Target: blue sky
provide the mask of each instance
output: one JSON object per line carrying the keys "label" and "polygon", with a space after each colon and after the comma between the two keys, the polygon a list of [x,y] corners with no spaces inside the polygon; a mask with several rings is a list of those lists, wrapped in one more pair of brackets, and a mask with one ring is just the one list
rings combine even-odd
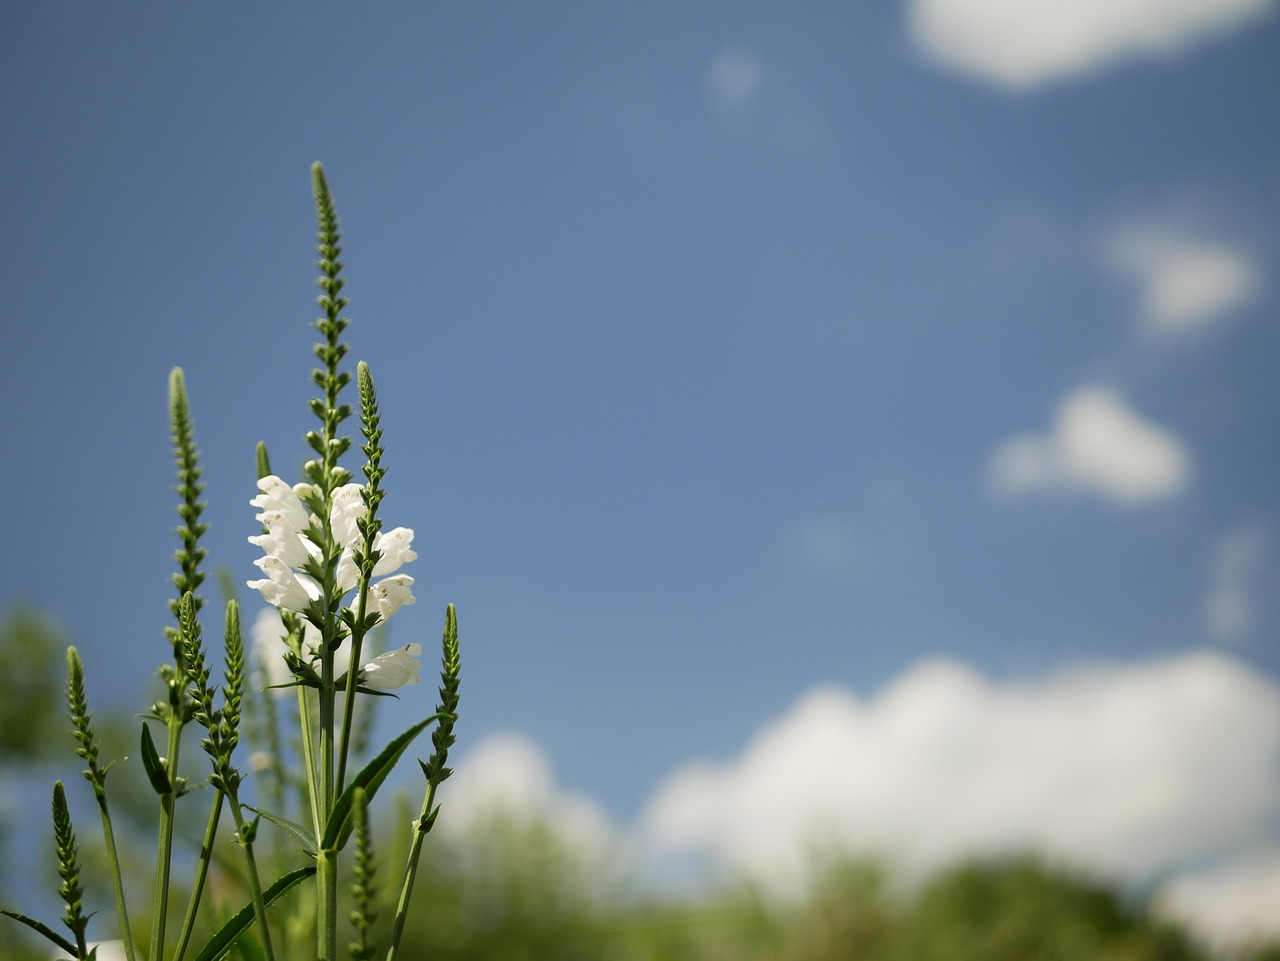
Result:
{"label": "blue sky", "polygon": [[[1270,105],[1280,84],[1280,18],[1267,0],[1026,4],[987,0],[912,0],[875,4],[273,5],[269,8],[10,3],[0,15],[0,257],[5,297],[3,596],[53,611],[83,650],[95,698],[132,707],[142,701],[145,673],[161,661],[174,519],[165,402],[168,369],[185,368],[206,472],[211,559],[253,578],[253,445],[262,438],[286,477],[303,458],[313,306],[309,163],[324,161],[344,227],[353,356],[369,361],[382,399],[389,469],[386,520],[417,531],[416,606],[397,615],[392,638],[435,645],[445,603],[457,603],[464,650],[462,748],[516,730],[549,759],[558,780],[623,825],[643,820],[659,783],[696,758],[732,764],[761,726],[820,684],[868,698],[941,656],[1001,689],[1044,683],[1079,664],[1168,664],[1208,649],[1215,669],[1279,696],[1276,381],[1280,131]],[[1267,781],[1256,837],[1275,837],[1280,808]],[[1280,742],[1263,740],[1263,767],[1280,765]],[[402,701],[388,726],[422,713]]]}

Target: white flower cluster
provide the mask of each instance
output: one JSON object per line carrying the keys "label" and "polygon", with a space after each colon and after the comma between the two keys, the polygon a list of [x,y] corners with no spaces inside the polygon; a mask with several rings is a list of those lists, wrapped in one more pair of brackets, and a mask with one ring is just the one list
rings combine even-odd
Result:
{"label": "white flower cluster", "polygon": [[[311,538],[321,525],[319,519],[309,512],[302,498],[314,496],[316,489],[307,483],[292,487],[274,474],[258,480],[259,495],[249,502],[260,511],[256,516],[267,532],[247,539],[264,550],[264,556],[254,562],[267,578],[246,583],[250,588],[260,591],[265,601],[279,608],[300,613],[321,596],[321,584],[300,568],[321,556],[321,547]],[[357,586],[359,574],[354,552],[363,546],[357,522],[365,510],[361,484],[350,483],[333,491],[329,522],[332,535],[343,548],[336,572],[338,587],[345,592]],[[411,589],[414,579],[402,573],[369,585],[365,610],[377,613],[383,622],[403,605],[415,603]],[[411,547],[414,532],[407,528],[397,528],[377,535],[373,547],[382,554],[372,573],[375,577],[392,574],[404,564],[418,557]]]}
{"label": "white flower cluster", "polygon": [[[293,680],[285,659],[288,649],[279,613],[270,609],[262,609],[250,629],[255,652],[267,685],[284,685]],[[373,658],[361,666],[359,684],[381,690],[391,690],[419,684],[421,664],[416,659],[422,652],[420,644],[407,644]],[[316,669],[319,662],[320,633],[312,624],[303,621],[302,655]],[[349,669],[350,647],[345,645],[334,653],[334,673],[340,676]]]}

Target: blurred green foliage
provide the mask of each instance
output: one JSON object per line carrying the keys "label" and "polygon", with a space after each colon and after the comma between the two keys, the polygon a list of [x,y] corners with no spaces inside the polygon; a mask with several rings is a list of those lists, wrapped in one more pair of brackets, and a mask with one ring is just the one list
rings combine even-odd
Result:
{"label": "blurred green foliage", "polygon": [[[751,885],[682,902],[641,896],[624,879],[583,871],[583,863],[543,827],[495,823],[438,852],[431,861],[405,957],[474,961],[566,961],[594,959],[625,961],[975,961],[1197,961],[1211,957],[1180,928],[1155,918],[1144,904],[1130,902],[1113,888],[1028,857],[957,865],[912,888],[891,884],[883,867],[860,860],[836,861],[819,872],[806,898],[773,898]],[[1235,955],[1257,961],[1274,956],[1256,950]]]}
{"label": "blurred green foliage", "polygon": [[[439,829],[428,838],[401,954],[404,961],[912,961],[1208,961],[1213,956],[1184,930],[1155,916],[1146,904],[1109,885],[1030,857],[959,864],[911,887],[896,881],[882,866],[858,859],[835,860],[818,871],[804,898],[778,898],[750,884],[684,898],[654,893],[609,852],[573,846],[547,824],[498,814],[471,818],[465,832],[453,826],[447,793]],[[61,660],[65,639],[51,619],[30,609],[14,608],[0,622],[0,767],[32,762],[73,764],[73,746],[64,729]],[[381,921],[373,933],[385,945],[416,802],[402,796],[373,813]],[[306,884],[272,910],[284,936],[281,961],[313,957],[314,894]],[[153,800],[134,765],[123,764],[112,777],[113,800],[125,834],[144,842]],[[220,848],[210,880],[211,908],[203,926],[209,932],[248,900],[239,860]],[[110,896],[95,823],[87,820],[79,830],[91,908],[106,909]],[[136,741],[137,719],[103,710],[97,718],[106,757],[124,757]],[[51,956],[14,923],[0,918],[0,961],[46,961]],[[263,841],[273,876],[305,862],[307,857],[265,823]],[[151,867],[147,842],[124,848],[130,890],[145,893]],[[56,889],[51,866],[41,864],[17,877],[9,864],[9,894],[33,885]],[[1230,961],[1280,961],[1280,943],[1239,948]],[[192,804],[178,833],[190,850],[198,841],[203,803]],[[112,912],[103,911],[90,931],[103,937]],[[231,956],[258,957],[253,945],[239,944]],[[174,894],[182,901],[185,871],[179,869]],[[147,930],[147,919],[133,914],[138,933]]]}
{"label": "blurred green foliage", "polygon": [[49,616],[30,607],[18,605],[11,607],[0,616],[0,765],[39,760],[48,753],[49,740],[62,732],[61,687],[63,657],[67,642],[59,627]]}

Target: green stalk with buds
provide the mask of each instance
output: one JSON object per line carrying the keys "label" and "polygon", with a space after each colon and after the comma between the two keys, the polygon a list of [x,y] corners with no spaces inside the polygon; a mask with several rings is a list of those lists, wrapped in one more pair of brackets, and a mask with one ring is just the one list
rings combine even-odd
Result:
{"label": "green stalk with buds", "polygon": [[[264,443],[256,450],[258,533],[248,538],[264,552],[255,564],[264,576],[248,582],[271,612],[254,620],[255,656],[275,688],[296,687],[298,754],[304,770],[297,804],[286,810],[287,763],[275,705],[246,688],[249,677],[238,601],[229,598],[225,611],[222,685],[213,682],[201,624],[204,547],[202,469],[184,374],[176,367],[169,377],[169,415],[181,520],[170,610],[177,623],[164,628],[172,658],[159,671],[165,690],[143,717],[138,766],[160,800],[146,961],[217,961],[248,937],[258,945],[245,953],[275,961],[277,944],[289,949],[303,928],[314,927],[314,958],[337,961],[339,875],[348,872],[355,939],[344,945],[354,961],[374,958],[378,869],[369,806],[415,738],[433,724],[433,754],[421,765],[428,785],[402,878],[388,956],[393,959],[401,939],[423,841],[439,813],[435,792],[450,770],[445,766],[457,715],[459,663],[455,609],[447,607],[440,700],[434,713],[409,727],[363,764],[357,710],[418,680],[420,645],[409,643],[366,660],[366,643],[402,606],[414,603],[413,578],[399,569],[417,559],[409,527],[385,528],[380,509],[386,496],[382,418],[370,368],[357,365],[364,484],[340,463],[353,441],[340,431],[353,410],[340,399],[353,374],[342,366],[349,352],[338,217],[321,166],[312,167],[321,307],[312,381],[320,393],[308,405],[319,424],[303,436],[314,456],[304,464],[302,481],[291,485],[273,473]],[[68,702],[76,748],[99,809],[116,908],[115,919],[128,961],[138,961],[108,798],[107,775],[89,708],[84,664],[74,647],[67,652]],[[171,946],[168,935],[177,805],[192,789],[180,768],[184,735],[193,721],[209,764],[209,809],[177,938]],[[76,838],[60,781],[53,791],[54,837],[67,937],[31,917],[2,911],[48,940],[74,961],[92,959]],[[219,908],[217,929],[197,939],[215,920],[206,898],[220,864],[219,839],[225,839],[224,808],[234,826],[229,839],[240,847],[248,904],[230,916]],[[275,880],[265,884],[256,845],[261,829],[279,830],[303,851],[303,865],[274,864]],[[272,935],[272,905],[313,877],[315,912],[284,918],[284,937]],[[266,771],[267,786],[245,803],[246,771]],[[242,732],[259,746],[246,768],[238,758]],[[164,730],[162,754],[150,722]],[[290,817],[299,806],[308,825]]]}

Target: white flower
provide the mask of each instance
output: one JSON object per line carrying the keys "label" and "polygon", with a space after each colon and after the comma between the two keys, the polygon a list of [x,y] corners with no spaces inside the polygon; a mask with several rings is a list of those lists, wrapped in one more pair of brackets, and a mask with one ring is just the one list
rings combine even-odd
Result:
{"label": "white flower", "polygon": [[393,573],[406,563],[416,560],[418,555],[411,548],[414,533],[412,529],[400,527],[387,532],[378,534],[373,547],[383,555],[371,573],[375,576],[382,576]]}
{"label": "white flower", "polygon": [[[322,596],[322,586],[302,569],[309,563],[323,558],[322,545],[311,540],[322,522],[307,510],[303,497],[314,503],[318,492],[314,486],[302,483],[292,488],[274,474],[258,480],[259,494],[249,502],[261,510],[255,518],[265,526],[265,532],[248,538],[249,542],[262,549],[265,556],[254,562],[266,575],[265,579],[245,582],[250,588],[260,591],[267,602],[284,610],[302,612]],[[343,595],[357,586],[360,577],[354,554],[365,545],[358,524],[367,511],[362,484],[348,483],[334,489],[330,498],[329,527],[335,543],[341,550],[335,573],[336,585]],[[412,549],[413,531],[408,528],[396,528],[376,536],[371,547],[381,555],[372,573],[377,576],[391,574],[418,556]],[[383,622],[404,604],[413,604],[412,578],[401,574],[369,586],[365,609],[377,612]]]}
{"label": "white flower", "polygon": [[393,690],[407,685],[413,686],[418,684],[421,665],[415,658],[421,654],[422,648],[417,644],[407,644],[401,647],[376,657],[361,669],[360,680],[366,686],[383,690]]}
{"label": "white flower", "polygon": [[357,483],[350,483],[333,490],[330,515],[330,524],[335,541],[347,548],[352,548],[360,544],[362,540],[357,524],[358,519],[366,513],[366,507],[363,500],[363,486]]}
{"label": "white flower", "polygon": [[250,505],[258,508],[262,511],[280,511],[287,524],[296,531],[304,530],[310,525],[309,513],[299,497],[299,492],[307,492],[311,490],[310,485],[300,485],[293,489],[278,476],[269,475],[258,480],[257,485],[261,493],[250,501]]}
{"label": "white flower", "polygon": [[268,555],[253,562],[267,575],[267,579],[246,582],[251,589],[259,590],[266,602],[282,609],[300,612],[304,610],[314,601],[319,599],[322,593],[320,585],[306,573],[295,573],[285,561],[273,555]]}
{"label": "white flower", "polygon": [[247,541],[262,548],[265,554],[272,555],[279,558],[291,567],[301,567],[309,560],[318,559],[321,553],[320,549],[301,533],[290,525],[281,511],[271,509],[255,516],[267,529],[266,533],[249,537]]}
{"label": "white flower", "polygon": [[414,580],[411,576],[400,574],[380,581],[370,586],[365,609],[378,611],[381,621],[385,621],[404,605],[412,605],[417,602],[410,590]]}
{"label": "white flower", "polygon": [[[382,554],[372,573],[375,577],[393,573],[406,563],[416,560],[418,555],[411,548],[414,533],[412,529],[400,527],[385,533],[379,533],[374,539],[374,549]],[[337,569],[337,581],[344,591],[356,586],[359,576],[359,570],[355,562],[353,548],[347,547],[341,556]]]}

